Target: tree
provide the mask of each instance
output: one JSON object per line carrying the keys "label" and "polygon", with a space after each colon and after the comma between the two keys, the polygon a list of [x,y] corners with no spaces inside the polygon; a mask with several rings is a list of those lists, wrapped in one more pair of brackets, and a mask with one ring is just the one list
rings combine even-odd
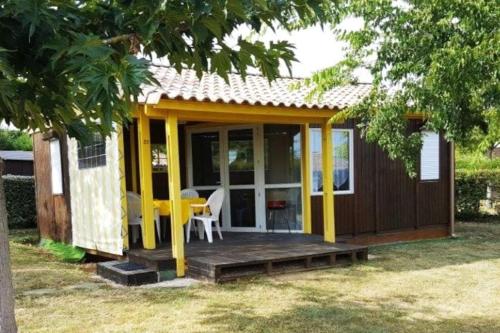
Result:
{"label": "tree", "polygon": [[[355,81],[353,72],[361,68],[368,69],[373,77],[373,86],[370,94],[362,103],[339,114],[339,118],[358,118],[363,134],[368,141],[377,142],[393,159],[398,158],[402,159],[410,175],[415,175],[417,157],[421,147],[420,133],[408,133],[408,113],[422,114],[426,120],[423,128],[442,132],[446,139],[467,147],[477,145],[479,140],[485,147],[500,141],[500,83],[500,33],[497,26],[500,21],[500,7],[497,0],[456,1],[442,0],[405,0],[401,1],[383,0],[370,1],[358,0],[344,1],[330,21],[337,37],[347,43],[346,58],[335,66],[316,73],[306,83],[314,87],[311,99],[338,84]],[[348,30],[339,25],[347,17],[354,17],[362,20],[362,28],[355,30]]]}
{"label": "tree", "polygon": [[[7,224],[6,203],[3,182],[0,176],[0,333],[7,333],[14,332],[17,330],[14,313],[14,296],[10,266],[9,246]],[[4,168],[3,161],[0,158],[0,175]]]}
{"label": "tree", "polygon": [[23,132],[14,130],[10,130],[0,129],[0,150],[15,150],[32,151],[32,142],[31,137],[27,134]]}
{"label": "tree", "polygon": [[[112,122],[121,122],[130,118],[131,105],[140,93],[142,83],[156,83],[148,69],[151,56],[164,57],[179,70],[184,66],[195,69],[200,76],[203,71],[215,72],[225,78],[230,70],[236,70],[244,77],[250,68],[256,68],[271,80],[278,76],[278,66],[281,60],[289,67],[294,59],[293,46],[284,40],[270,43],[252,42],[237,34],[240,26],[245,25],[258,33],[263,26],[273,28],[279,25],[288,29],[324,21],[330,8],[327,0],[171,0],[95,0],[91,1],[27,0],[0,0],[0,119],[13,124],[18,128],[46,131],[50,129],[85,140],[89,128],[96,129],[107,135],[112,132]],[[12,332],[16,330],[13,319],[13,305],[1,302],[0,332]],[[11,274],[5,273],[0,284],[0,299],[7,300]],[[6,213],[0,204],[2,243],[6,238]],[[8,267],[6,248],[1,247],[0,264]],[[230,35],[236,37],[236,45],[229,45],[227,41]]]}

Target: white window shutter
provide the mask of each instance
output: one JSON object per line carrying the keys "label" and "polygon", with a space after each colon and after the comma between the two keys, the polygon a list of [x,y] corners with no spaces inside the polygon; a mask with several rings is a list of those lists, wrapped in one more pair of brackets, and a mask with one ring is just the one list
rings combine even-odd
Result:
{"label": "white window shutter", "polygon": [[60,141],[57,139],[52,139],[50,142],[51,171],[52,189],[52,194],[63,194],[63,186],[62,171],[61,158]]}
{"label": "white window shutter", "polygon": [[439,134],[429,131],[423,131],[422,134],[422,139],[423,143],[421,152],[420,165],[420,175],[421,180],[439,180],[439,173],[440,165],[439,161],[440,157],[439,140]]}

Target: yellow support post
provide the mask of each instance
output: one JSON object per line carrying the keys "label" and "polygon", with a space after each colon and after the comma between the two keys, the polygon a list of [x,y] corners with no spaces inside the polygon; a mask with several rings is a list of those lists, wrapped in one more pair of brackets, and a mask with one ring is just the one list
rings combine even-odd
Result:
{"label": "yellow support post", "polygon": [[136,165],[137,157],[135,141],[136,141],[135,126],[132,122],[129,127],[129,134],[130,132],[129,139],[130,152],[131,160],[131,165],[132,187],[132,191],[137,194],[137,170]]}
{"label": "yellow support post", "polygon": [[330,122],[327,121],[322,124],[322,155],[323,177],[323,212],[324,234],[324,241],[329,242],[335,242],[335,228],[334,205],[333,180],[333,149],[332,128]]}
{"label": "yellow support post", "polygon": [[168,168],[169,190],[169,198],[171,205],[171,214],[172,248],[172,252],[176,260],[176,272],[178,277],[181,277],[185,275],[184,239],[183,230],[182,212],[181,191],[181,183],[180,179],[181,175],[179,158],[178,135],[178,118],[176,112],[170,112],[165,120],[166,126],[166,130],[167,152],[168,160],[167,164]]}
{"label": "yellow support post", "polygon": [[138,120],[138,136],[139,158],[139,166],[141,185],[141,193],[142,225],[143,244],[145,249],[156,249],[156,244],[154,222],[153,193],[152,182],[152,165],[151,156],[150,133],[150,125],[149,120],[145,113],[148,106],[144,104],[144,110],[141,109]]}
{"label": "yellow support post", "polygon": [[119,163],[120,190],[121,209],[122,231],[123,249],[129,249],[128,226],[128,210],[126,182],[125,167],[124,142],[123,132],[123,128],[121,125],[117,125],[120,126],[117,132],[118,141]]}
{"label": "yellow support post", "polygon": [[311,180],[310,145],[310,137],[309,124],[305,124],[301,126],[301,138],[302,154],[301,158],[302,180],[302,208],[303,230],[305,234],[312,234],[311,211]]}

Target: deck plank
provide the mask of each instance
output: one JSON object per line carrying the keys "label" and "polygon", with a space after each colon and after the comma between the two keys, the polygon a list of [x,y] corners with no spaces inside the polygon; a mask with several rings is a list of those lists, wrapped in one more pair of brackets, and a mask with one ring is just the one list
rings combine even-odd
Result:
{"label": "deck plank", "polygon": [[[316,269],[333,266],[338,263],[337,257],[343,255],[352,262],[367,259],[367,247],[358,245],[339,243],[326,243],[321,236],[313,235],[277,233],[235,233],[226,232],[222,241],[215,236],[212,245],[205,240],[194,240],[186,246],[187,274],[197,278],[205,278],[212,281],[225,281],[234,279],[244,276],[259,274],[272,274],[281,272]],[[151,267],[165,267],[173,261],[172,253],[170,244],[163,244],[162,248],[151,250],[137,249],[129,251],[129,257],[131,261],[136,260],[143,264],[149,262]]]}

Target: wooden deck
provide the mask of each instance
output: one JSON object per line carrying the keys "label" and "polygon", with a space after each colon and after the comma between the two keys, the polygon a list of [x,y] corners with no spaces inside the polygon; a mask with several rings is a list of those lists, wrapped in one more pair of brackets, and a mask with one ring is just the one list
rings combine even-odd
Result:
{"label": "wooden deck", "polygon": [[[338,243],[325,243],[321,236],[311,235],[279,233],[239,233],[227,232],[223,234],[224,240],[220,240],[214,233],[214,241],[211,245],[205,240],[193,240],[186,246],[187,276],[218,282],[233,280],[241,277],[262,274],[277,274],[286,272],[325,268],[340,264],[350,263],[360,260],[366,260],[368,251],[366,246]],[[175,259],[173,259],[170,244],[161,244],[165,247],[153,250],[136,249],[128,251],[129,261],[150,267],[160,271],[175,268]]]}

